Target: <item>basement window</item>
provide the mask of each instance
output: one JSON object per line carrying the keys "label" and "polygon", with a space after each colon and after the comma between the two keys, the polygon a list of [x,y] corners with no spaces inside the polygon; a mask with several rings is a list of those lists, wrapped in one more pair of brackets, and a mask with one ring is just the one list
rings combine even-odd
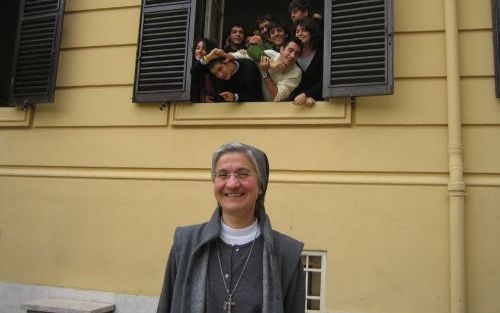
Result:
{"label": "basement window", "polygon": [[306,298],[305,311],[306,313],[319,312],[325,312],[326,266],[326,252],[322,251],[309,251],[305,250],[302,254],[302,262],[304,267],[305,277],[305,284]]}

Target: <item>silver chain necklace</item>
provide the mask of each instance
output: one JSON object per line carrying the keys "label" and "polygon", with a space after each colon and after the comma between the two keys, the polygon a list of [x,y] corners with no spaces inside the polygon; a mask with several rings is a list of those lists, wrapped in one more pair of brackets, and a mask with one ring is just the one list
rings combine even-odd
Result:
{"label": "silver chain necklace", "polygon": [[223,303],[223,309],[228,313],[232,313],[232,307],[234,307],[236,303],[232,301],[233,296],[244,274],[254,247],[258,232],[258,228],[255,232],[255,236],[252,243],[250,250],[240,275],[232,291],[230,291],[227,285],[225,280],[221,262],[220,254],[219,249],[218,239],[216,240],[216,244],[217,254],[219,265],[221,276],[225,289],[228,296],[228,300]]}

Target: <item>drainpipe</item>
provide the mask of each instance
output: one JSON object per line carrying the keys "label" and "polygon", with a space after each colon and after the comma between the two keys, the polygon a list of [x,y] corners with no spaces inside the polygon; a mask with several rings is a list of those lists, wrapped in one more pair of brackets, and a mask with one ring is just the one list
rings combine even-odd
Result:
{"label": "drainpipe", "polygon": [[444,0],[445,16],[445,30],[447,73],[448,128],[449,179],[448,189],[450,216],[450,303],[451,313],[466,313],[465,296],[465,254],[464,215],[465,207],[464,203],[465,197],[465,185],[463,177],[462,142],[462,138],[461,134],[462,128],[461,114],[459,62],[458,53],[459,49],[458,42],[457,0]]}

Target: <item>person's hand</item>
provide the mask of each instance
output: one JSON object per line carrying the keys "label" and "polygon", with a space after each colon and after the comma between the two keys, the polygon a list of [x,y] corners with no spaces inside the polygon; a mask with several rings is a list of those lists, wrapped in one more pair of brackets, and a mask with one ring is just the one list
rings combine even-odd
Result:
{"label": "person's hand", "polygon": [[234,102],[235,100],[235,98],[234,93],[228,91],[224,91],[224,92],[219,93],[220,96],[224,98],[224,100],[230,102]]}
{"label": "person's hand", "polygon": [[302,93],[298,95],[297,95],[294,100],[293,103],[296,105],[305,105],[306,103],[306,98],[307,98],[305,94],[306,93]]}
{"label": "person's hand", "polygon": [[315,19],[321,20],[322,18],[322,16],[318,13],[314,13],[313,16],[314,20]]}
{"label": "person's hand", "polygon": [[268,56],[262,55],[260,61],[260,68],[262,72],[263,73],[267,73],[269,71],[270,67],[270,58]]}
{"label": "person's hand", "polygon": [[311,97],[307,97],[305,102],[305,106],[311,108],[315,105],[315,100]]}
{"label": "person's hand", "polygon": [[229,53],[224,53],[222,56],[224,57],[224,61],[223,59],[222,63],[227,63],[231,62],[235,60],[234,55],[233,55]]}
{"label": "person's hand", "polygon": [[286,66],[282,63],[284,62],[278,61],[280,60],[270,61],[270,68],[274,70],[275,71],[279,72],[284,73],[286,69]]}
{"label": "person's hand", "polygon": [[204,58],[205,62],[209,63],[209,62],[222,56],[224,56],[225,52],[221,49],[215,48],[209,52]]}
{"label": "person's hand", "polygon": [[213,103],[215,99],[215,97],[213,96],[205,95],[204,98],[204,102],[209,103]]}

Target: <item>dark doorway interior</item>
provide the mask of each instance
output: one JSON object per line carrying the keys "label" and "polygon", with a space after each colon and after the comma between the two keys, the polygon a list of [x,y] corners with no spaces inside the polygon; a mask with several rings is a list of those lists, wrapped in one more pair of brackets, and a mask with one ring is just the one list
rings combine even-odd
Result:
{"label": "dark doorway interior", "polygon": [[1,0],[0,3],[0,50],[0,106],[4,106],[8,104],[9,99],[11,75],[12,75],[12,67],[17,30],[19,9],[19,0]]}

